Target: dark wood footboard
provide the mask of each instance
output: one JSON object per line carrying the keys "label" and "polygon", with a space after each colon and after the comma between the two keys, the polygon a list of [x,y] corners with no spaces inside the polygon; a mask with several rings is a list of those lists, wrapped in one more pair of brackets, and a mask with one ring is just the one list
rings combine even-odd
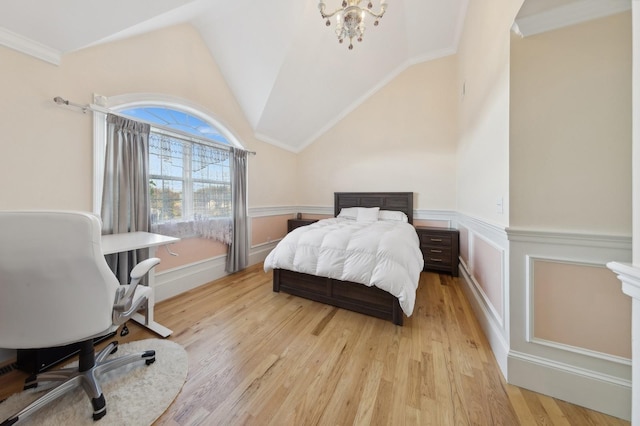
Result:
{"label": "dark wood footboard", "polygon": [[308,299],[391,321],[397,325],[403,325],[403,312],[396,297],[387,292],[376,287],[372,287],[352,282],[343,281],[280,269],[273,269],[273,291],[277,292],[281,291]]}

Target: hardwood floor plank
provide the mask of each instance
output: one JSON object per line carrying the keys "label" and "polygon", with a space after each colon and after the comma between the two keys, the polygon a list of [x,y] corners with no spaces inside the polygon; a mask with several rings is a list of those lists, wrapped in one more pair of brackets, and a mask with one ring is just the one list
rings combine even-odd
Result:
{"label": "hardwood floor plank", "polygon": [[[421,273],[414,312],[402,328],[385,321],[272,291],[272,274],[263,272],[262,265],[255,266],[156,304],[155,319],[175,331],[169,339],[184,345],[189,355],[189,374],[181,392],[156,424],[174,426],[197,425],[454,425],[594,425],[629,426],[627,422],[546,396],[506,384],[486,339],[462,290],[459,279],[432,273]],[[12,371],[0,377],[0,400],[20,390],[27,373]],[[131,322],[129,336],[117,339],[122,343],[158,336]]]}
{"label": "hardwood floor plank", "polygon": [[506,385],[506,390],[510,401],[519,420],[520,424],[525,425],[535,425],[536,421],[534,416],[531,412],[522,393],[523,389],[510,385]]}
{"label": "hardwood floor plank", "polygon": [[377,397],[382,378],[383,368],[383,364],[378,361],[373,361],[369,366],[366,372],[362,394],[357,409],[356,415],[353,424],[356,425],[366,425],[371,424],[374,411],[377,404]]}
{"label": "hardwood floor plank", "polygon": [[516,413],[515,407],[511,404],[508,393],[506,389],[507,384],[498,368],[495,359],[486,364],[479,375],[482,383],[483,395],[482,399],[488,408],[488,424],[510,426],[508,425],[518,424],[519,417]]}
{"label": "hardwood floor plank", "polygon": [[570,426],[571,424],[558,405],[554,399],[548,396],[539,394],[534,394],[538,399],[543,407],[545,411],[549,416],[552,424],[556,426]]}

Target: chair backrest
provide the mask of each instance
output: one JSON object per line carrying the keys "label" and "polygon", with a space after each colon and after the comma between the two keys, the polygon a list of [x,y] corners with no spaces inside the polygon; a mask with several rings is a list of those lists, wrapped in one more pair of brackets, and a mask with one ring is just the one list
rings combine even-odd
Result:
{"label": "chair backrest", "polygon": [[22,349],[59,346],[83,340],[103,332],[110,332],[115,293],[119,284],[105,261],[101,246],[101,221],[91,213],[60,211],[0,211],[0,348]]}

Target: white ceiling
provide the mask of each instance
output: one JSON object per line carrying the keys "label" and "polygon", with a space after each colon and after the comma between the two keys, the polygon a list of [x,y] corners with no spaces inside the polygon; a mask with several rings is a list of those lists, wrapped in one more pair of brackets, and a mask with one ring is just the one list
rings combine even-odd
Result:
{"label": "white ceiling", "polygon": [[[319,13],[316,0],[111,0],[107,2],[80,0],[0,0],[0,43],[55,64],[64,60],[64,55],[87,47],[181,23],[190,23],[199,30],[258,138],[297,153],[410,65],[455,53],[464,21],[468,0],[389,0],[386,14],[377,27],[369,20],[364,41],[349,51],[346,44],[339,45],[332,26],[327,28]],[[575,22],[629,9],[631,0],[526,0],[517,21],[521,31],[527,35]],[[325,0],[328,10],[333,10],[341,0]]]}

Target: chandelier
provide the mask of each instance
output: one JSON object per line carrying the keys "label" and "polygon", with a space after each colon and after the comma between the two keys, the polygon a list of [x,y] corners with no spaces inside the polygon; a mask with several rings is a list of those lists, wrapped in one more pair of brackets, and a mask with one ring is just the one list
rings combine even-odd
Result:
{"label": "chandelier", "polygon": [[387,0],[380,0],[380,12],[376,13],[371,10],[373,7],[372,0],[368,0],[367,8],[361,8],[359,5],[363,0],[342,0],[342,7],[331,13],[325,13],[326,6],[323,0],[319,0],[319,8],[322,18],[326,19],[326,27],[331,25],[330,17],[336,16],[336,28],[335,32],[338,38],[339,43],[343,43],[344,39],[348,36],[350,42],[348,47],[351,51],[353,48],[353,37],[359,42],[362,42],[365,28],[365,18],[367,14],[375,18],[374,26],[378,25],[379,21],[383,16],[386,10],[387,4]]}

